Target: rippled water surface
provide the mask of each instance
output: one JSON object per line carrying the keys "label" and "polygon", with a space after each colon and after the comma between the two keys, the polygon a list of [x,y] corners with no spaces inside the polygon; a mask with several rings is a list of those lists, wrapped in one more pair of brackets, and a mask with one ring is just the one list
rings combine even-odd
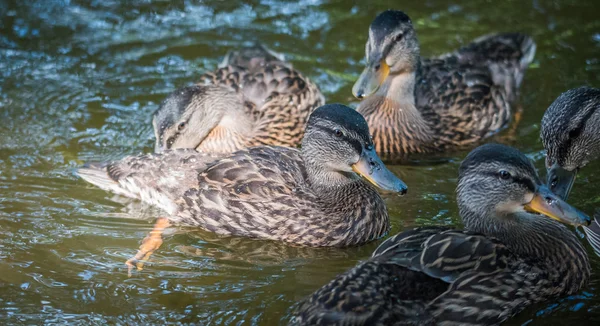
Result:
{"label": "rippled water surface", "polygon": [[[368,24],[381,9],[393,8],[405,10],[415,22],[424,55],[435,55],[452,49],[482,34],[498,31],[520,31],[532,34],[538,45],[537,56],[525,78],[520,101],[525,117],[513,131],[507,130],[498,136],[529,154],[540,168],[544,168],[538,124],[545,109],[561,91],[583,84],[600,87],[600,23],[596,1],[489,1],[464,3],[443,1],[337,1],[305,0],[285,2],[266,0],[245,2],[233,1],[77,1],[0,1],[0,318],[9,323],[109,323],[132,324],[178,322],[201,324],[268,325],[286,322],[290,306],[371,253],[378,243],[343,250],[295,248],[272,242],[220,237],[193,229],[173,227],[164,235],[164,244],[142,271],[128,277],[124,261],[134,254],[160,212],[94,188],[73,176],[73,169],[89,159],[102,160],[152,150],[151,114],[167,93],[178,87],[193,83],[201,72],[215,68],[222,54],[247,42],[259,41],[287,55],[296,67],[317,82],[330,102],[351,103],[351,86],[361,69]],[[411,188],[407,197],[387,197],[395,233],[408,226],[430,224],[458,224],[454,193],[458,164],[465,153],[457,153],[451,163],[433,166],[396,166],[392,168]],[[533,307],[510,323],[555,324],[600,323],[600,259],[593,256],[593,280],[581,295]],[[600,163],[588,166],[579,177],[570,201],[588,213],[600,204]]]}

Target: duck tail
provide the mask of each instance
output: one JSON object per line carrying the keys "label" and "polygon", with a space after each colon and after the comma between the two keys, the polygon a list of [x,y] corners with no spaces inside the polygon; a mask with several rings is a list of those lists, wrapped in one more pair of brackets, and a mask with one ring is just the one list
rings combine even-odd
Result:
{"label": "duck tail", "polygon": [[481,36],[469,44],[454,53],[460,62],[472,64],[472,63],[481,62],[485,64],[490,68],[495,84],[504,88],[510,101],[515,101],[526,70],[533,61],[536,53],[536,44],[532,37],[528,35],[519,33],[501,33]]}
{"label": "duck tail", "polygon": [[119,183],[117,178],[113,178],[109,172],[110,162],[88,162],[82,167],[76,170],[75,173],[84,180],[106,191],[112,192],[116,194],[136,199],[140,199],[140,196],[126,189]]}
{"label": "duck tail", "polygon": [[258,69],[266,64],[275,62],[289,66],[291,65],[285,61],[285,56],[281,53],[276,52],[268,48],[264,45],[260,43],[256,43],[250,46],[246,46],[238,50],[230,51],[227,53],[222,61],[219,65],[219,69],[230,65],[239,66],[252,70]]}

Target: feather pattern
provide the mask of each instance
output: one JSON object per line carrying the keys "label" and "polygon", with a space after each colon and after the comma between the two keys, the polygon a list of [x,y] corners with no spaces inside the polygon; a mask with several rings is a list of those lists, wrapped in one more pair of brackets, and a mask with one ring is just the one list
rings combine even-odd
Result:
{"label": "feather pattern", "polygon": [[196,149],[203,151],[221,151],[232,152],[241,148],[264,145],[284,146],[293,147],[298,145],[302,139],[307,120],[312,111],[325,103],[324,97],[316,85],[309,79],[293,68],[288,62],[282,61],[282,56],[274,53],[262,46],[259,45],[228,54],[220,68],[213,72],[206,73],[200,77],[199,84],[210,85],[219,85],[229,87],[242,96],[244,102],[245,110],[254,120],[254,136],[239,143],[227,142],[231,135],[224,132],[214,132]]}
{"label": "feather pattern", "polygon": [[375,188],[358,175],[368,175],[372,183],[391,191],[406,192],[405,184],[383,166],[372,147],[366,122],[360,114],[348,107],[333,104],[320,107],[311,115],[301,149],[271,146],[260,146],[243,149],[227,155],[203,153],[190,149],[169,150],[162,153],[131,156],[115,162],[88,165],[77,172],[82,178],[101,188],[158,206],[168,213],[170,222],[200,227],[218,234],[275,240],[298,245],[343,247],[360,244],[380,238],[389,231],[389,219],[385,203]]}
{"label": "feather pattern", "polygon": [[[423,227],[405,231],[386,240],[376,249],[371,257],[333,280],[299,303],[291,320],[290,325],[498,325],[533,303],[577,293],[587,284],[591,271],[586,251],[575,235],[565,226],[549,218],[527,213],[508,216],[496,213],[502,203],[513,202],[516,194],[528,194],[528,187],[514,188],[519,181],[513,183],[501,181],[496,177],[488,178],[489,171],[498,169],[494,164],[500,161],[503,167],[517,173],[518,168],[536,179],[535,170],[526,157],[511,148],[495,145],[486,145],[474,150],[462,164],[458,187],[459,205],[466,230],[456,230],[443,226]],[[488,199],[475,200],[471,191],[485,193]],[[488,190],[503,187],[502,195]],[[514,189],[505,195],[504,189]],[[515,212],[514,207],[506,212]],[[575,210],[571,207],[561,207],[566,209]]]}
{"label": "feather pattern", "polygon": [[[388,10],[380,14],[371,24],[367,46],[367,67],[355,85],[357,97],[367,97],[360,104],[357,109],[367,120],[372,131],[377,152],[388,160],[401,160],[414,153],[427,153],[444,151],[471,145],[497,132],[508,125],[511,118],[511,105],[516,99],[526,69],[533,59],[536,48],[535,42],[527,35],[516,33],[495,34],[483,36],[455,51],[433,58],[421,59],[416,33],[408,16],[399,11]],[[378,79],[379,86],[373,95],[364,95],[365,81]],[[389,70],[389,74],[381,72],[381,61]]]}

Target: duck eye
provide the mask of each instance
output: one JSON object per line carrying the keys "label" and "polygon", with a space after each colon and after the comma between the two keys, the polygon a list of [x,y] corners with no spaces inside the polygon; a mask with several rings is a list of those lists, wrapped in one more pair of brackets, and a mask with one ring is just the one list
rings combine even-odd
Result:
{"label": "duck eye", "polygon": [[498,173],[498,174],[500,178],[501,179],[506,180],[510,178],[511,178],[511,174],[508,171],[504,170],[500,170]]}
{"label": "duck eye", "polygon": [[402,41],[403,35],[404,37],[403,33],[400,33],[395,36],[394,37],[393,41],[396,42],[400,41],[401,39]]}
{"label": "duck eye", "polygon": [[337,129],[335,129],[334,132],[335,136],[338,137],[338,138],[343,136],[343,132],[341,130]]}
{"label": "duck eye", "polygon": [[183,130],[186,126],[186,122],[183,122],[179,123],[179,124],[177,128],[178,128],[178,132],[179,131]]}
{"label": "duck eye", "polygon": [[577,128],[570,131],[569,132],[569,138],[573,139],[578,137],[581,134],[582,128]]}

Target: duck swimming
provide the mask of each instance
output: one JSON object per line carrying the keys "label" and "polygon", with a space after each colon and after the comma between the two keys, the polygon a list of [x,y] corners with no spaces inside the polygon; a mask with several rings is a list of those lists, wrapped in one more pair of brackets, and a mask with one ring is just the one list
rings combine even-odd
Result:
{"label": "duck swimming", "polygon": [[439,152],[472,144],[499,131],[507,125],[511,117],[511,104],[516,98],[526,69],[534,57],[536,45],[529,36],[517,33],[486,35],[453,52],[429,59],[422,59],[416,33],[409,17],[401,11],[387,10],[377,16],[370,26],[366,49],[366,67],[354,85],[353,94],[362,100],[357,109],[366,118],[373,136],[376,150],[382,158],[392,160],[403,159],[410,154]]}
{"label": "duck swimming", "polygon": [[[158,230],[171,223],[195,226],[223,235],[241,236],[281,241],[302,246],[334,246],[339,247],[357,245],[380,238],[388,232],[390,225],[385,203],[372,184],[382,189],[405,194],[407,186],[384,166],[374,149],[366,122],[360,114],[346,106],[334,104],[320,107],[310,115],[301,149],[265,146],[241,150],[222,158],[215,159],[214,154],[198,152],[191,149],[170,150],[163,153],[132,156],[110,163],[91,164],[76,171],[81,178],[103,189],[122,195],[138,199],[163,209],[168,216]],[[155,245],[141,251],[152,251]]]}
{"label": "duck swimming", "polygon": [[458,230],[447,227],[422,227],[403,232],[386,240],[376,249],[371,258],[340,275],[299,304],[290,324],[299,325],[497,325],[519,312],[530,304],[577,293],[587,284],[590,276],[590,263],[585,249],[573,232],[563,224],[588,225],[591,219],[560,199],[542,183],[529,159],[514,148],[496,144],[487,144],[474,149],[461,164],[457,189],[458,206],[465,230]]}
{"label": "duck swimming", "polygon": [[309,114],[318,107],[324,104],[324,98],[317,86],[297,71],[279,54],[273,52],[260,45],[255,45],[227,55],[217,70],[203,75],[198,85],[184,87],[173,92],[163,101],[153,116],[153,125],[156,139],[155,152],[159,153],[167,149],[192,148],[204,152],[225,154],[247,147],[267,145],[295,147],[300,144]]}

